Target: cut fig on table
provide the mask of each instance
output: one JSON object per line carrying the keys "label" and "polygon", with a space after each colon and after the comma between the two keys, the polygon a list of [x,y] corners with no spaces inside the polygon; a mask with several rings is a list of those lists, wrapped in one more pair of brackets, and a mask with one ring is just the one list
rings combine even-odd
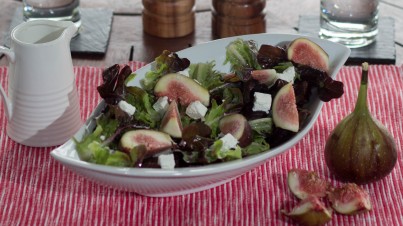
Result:
{"label": "cut fig on table", "polygon": [[294,132],[298,132],[299,128],[299,118],[298,111],[296,103],[296,99],[293,87],[291,83],[288,83],[280,89],[274,98],[273,103],[272,109],[273,113],[273,119],[275,126],[280,128]]}
{"label": "cut fig on table", "polygon": [[247,120],[242,114],[232,114],[224,116],[221,120],[220,119],[219,126],[220,130],[222,134],[225,134],[229,133],[235,137],[238,141],[240,147],[245,147],[249,145],[252,141],[252,129]]}
{"label": "cut fig on table", "polygon": [[178,109],[178,105],[174,99],[170,104],[161,122],[160,131],[164,132],[170,135],[175,138],[181,138],[182,136],[182,124],[180,114]]}
{"label": "cut fig on table", "polygon": [[288,186],[291,191],[296,197],[300,199],[304,199],[310,196],[320,197],[325,197],[330,186],[328,182],[321,178],[313,171],[304,170],[300,169],[292,169],[288,172],[287,183],[288,181]]}
{"label": "cut fig on table", "polygon": [[351,215],[359,213],[366,212],[372,209],[371,201],[370,201],[368,193],[356,184],[352,183],[348,183],[338,188],[333,189],[333,191],[329,192],[328,196],[329,200],[332,204],[332,208],[337,212],[341,214]]}
{"label": "cut fig on table", "polygon": [[138,130],[133,130],[125,132],[122,136],[120,140],[119,144],[123,151],[129,153],[131,149],[140,145],[145,145],[146,149],[146,156],[150,156],[162,151],[166,150],[172,147],[174,143],[170,136],[165,133],[153,130],[140,129]]}
{"label": "cut fig on table", "polygon": [[317,197],[313,196],[309,196],[309,197],[305,199],[300,201],[297,206],[292,209],[290,213],[283,210],[281,212],[292,219],[299,224],[307,226],[317,226],[322,225],[328,222],[332,219],[332,210],[326,208],[324,204]]}
{"label": "cut fig on table", "polygon": [[183,106],[187,106],[191,103],[195,101],[199,101],[205,106],[209,106],[210,96],[208,90],[203,87],[198,83],[194,80],[184,75],[177,73],[172,73],[166,75],[159,79],[154,88],[154,93],[157,97],[161,97],[166,96],[168,97],[170,101],[175,100]]}
{"label": "cut fig on table", "polygon": [[312,68],[326,72],[329,72],[329,57],[327,53],[317,44],[310,40],[306,38],[297,38],[288,45],[287,52],[287,56],[289,60],[295,63],[312,67]]}

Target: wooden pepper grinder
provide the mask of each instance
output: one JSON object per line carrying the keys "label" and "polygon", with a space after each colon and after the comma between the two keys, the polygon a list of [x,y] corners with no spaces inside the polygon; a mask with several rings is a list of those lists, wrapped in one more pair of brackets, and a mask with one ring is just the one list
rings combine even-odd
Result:
{"label": "wooden pepper grinder", "polygon": [[154,36],[165,38],[172,38],[186,36],[194,31],[195,23],[195,0],[142,0],[143,6],[143,28],[144,32]]}
{"label": "wooden pepper grinder", "polygon": [[266,32],[265,13],[266,0],[212,0],[213,9],[212,10],[212,30],[214,38],[221,38],[239,35],[262,33]]}

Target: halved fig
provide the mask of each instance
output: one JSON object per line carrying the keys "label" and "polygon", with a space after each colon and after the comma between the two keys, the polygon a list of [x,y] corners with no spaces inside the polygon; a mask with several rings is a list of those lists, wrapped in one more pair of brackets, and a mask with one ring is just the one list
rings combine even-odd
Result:
{"label": "halved fig", "polygon": [[328,182],[321,178],[313,171],[304,170],[300,169],[292,169],[288,172],[287,183],[288,181],[288,186],[293,194],[300,199],[304,199],[310,196],[325,197],[330,186]]}
{"label": "halved fig", "polygon": [[332,209],[327,209],[323,203],[317,197],[313,196],[309,196],[309,197],[301,201],[297,206],[293,208],[291,212],[288,213],[282,209],[282,213],[296,221],[299,224],[309,226],[313,226],[322,225],[328,222],[332,219]]}
{"label": "halved fig", "polygon": [[246,118],[241,114],[231,114],[225,116],[220,120],[219,125],[219,126],[221,133],[225,134],[229,133],[237,139],[240,147],[245,147],[249,145],[252,141],[252,130]]}
{"label": "halved fig", "polygon": [[329,71],[329,56],[319,45],[312,41],[306,38],[297,38],[288,45],[287,52],[287,56],[289,60],[295,63],[312,67],[312,68],[327,72]]}
{"label": "halved fig", "polygon": [[298,132],[299,128],[299,117],[296,103],[296,99],[293,87],[291,83],[288,83],[280,89],[274,98],[273,103],[272,109],[273,115],[273,120],[275,125],[280,128],[294,132]]}
{"label": "halved fig", "polygon": [[209,105],[210,95],[207,89],[203,87],[194,80],[184,75],[177,73],[172,73],[164,76],[159,79],[154,88],[154,94],[158,97],[168,96],[169,100],[171,101],[175,100],[181,104],[181,105],[186,106],[195,101],[200,101],[203,105],[207,106]]}
{"label": "halved fig", "polygon": [[122,150],[129,153],[131,149],[140,145],[145,145],[146,149],[147,156],[150,156],[162,151],[166,150],[172,147],[174,142],[168,134],[159,131],[143,129],[133,130],[125,132],[122,136],[120,140],[119,144]]}
{"label": "halved fig", "polygon": [[173,100],[170,104],[161,122],[160,131],[164,132],[176,138],[181,138],[182,136],[182,124],[179,111],[178,106],[175,100]]}
{"label": "halved fig", "polygon": [[328,193],[329,200],[332,204],[332,208],[338,213],[350,215],[368,211],[372,209],[371,202],[368,193],[356,184],[354,183],[347,183],[340,187],[336,188],[332,191]]}
{"label": "halved fig", "polygon": [[275,69],[258,69],[260,70],[255,70],[251,71],[251,74],[252,78],[258,81],[258,83],[263,84],[270,86],[274,84],[274,83],[277,79],[278,78],[277,73]]}

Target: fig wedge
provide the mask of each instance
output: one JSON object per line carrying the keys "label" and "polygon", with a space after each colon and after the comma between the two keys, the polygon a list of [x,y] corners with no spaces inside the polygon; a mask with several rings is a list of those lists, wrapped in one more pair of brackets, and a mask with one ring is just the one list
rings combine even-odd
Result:
{"label": "fig wedge", "polygon": [[225,116],[220,120],[219,125],[219,126],[221,133],[225,134],[229,133],[237,139],[240,147],[245,147],[249,145],[252,141],[252,129],[247,120],[242,114],[231,114]]}
{"label": "fig wedge", "polygon": [[296,197],[300,199],[304,199],[310,196],[320,197],[325,197],[329,188],[330,188],[330,184],[326,181],[322,179],[313,171],[304,170],[300,169],[291,169],[288,173],[287,180],[288,186],[291,191]]}
{"label": "fig wedge", "polygon": [[273,113],[273,119],[275,126],[287,130],[294,132],[298,132],[299,128],[299,116],[296,103],[296,99],[293,87],[291,83],[288,83],[280,89],[274,98],[273,103],[272,109]]}
{"label": "fig wedge", "polygon": [[287,56],[289,60],[295,63],[308,66],[321,71],[329,72],[329,56],[319,45],[312,41],[306,38],[297,38],[288,45],[287,52]]}
{"label": "fig wedge", "polygon": [[303,200],[295,207],[291,211],[287,213],[286,211],[282,210],[281,212],[292,219],[299,224],[307,226],[317,226],[322,225],[328,222],[332,219],[332,210],[326,208],[324,204],[315,196],[310,196]]}
{"label": "fig wedge", "polygon": [[370,199],[368,193],[356,184],[354,183],[347,183],[340,187],[336,188],[332,191],[328,193],[329,200],[332,204],[332,208],[337,212],[341,214],[351,215],[369,211],[372,207]]}
{"label": "fig wedge", "polygon": [[176,138],[181,138],[182,136],[182,124],[179,111],[178,106],[175,100],[173,100],[170,104],[161,122],[160,131],[164,132]]}
{"label": "fig wedge", "polygon": [[191,103],[195,101],[200,101],[204,106],[209,106],[210,95],[207,89],[203,87],[194,80],[184,75],[177,73],[172,73],[164,76],[159,79],[154,88],[154,94],[159,97],[167,96],[170,101],[175,100],[183,106],[187,106]]}
{"label": "fig wedge", "polygon": [[122,150],[129,153],[132,148],[142,145],[146,146],[146,155],[149,156],[153,155],[161,151],[163,151],[173,147],[174,142],[168,134],[159,131],[143,129],[133,130],[125,132],[122,136],[120,140],[119,144]]}

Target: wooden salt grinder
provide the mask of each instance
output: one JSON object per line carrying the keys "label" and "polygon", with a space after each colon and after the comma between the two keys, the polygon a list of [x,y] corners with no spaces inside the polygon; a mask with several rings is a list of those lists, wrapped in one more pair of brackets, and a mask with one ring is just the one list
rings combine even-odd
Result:
{"label": "wooden salt grinder", "polygon": [[143,6],[143,31],[151,35],[163,38],[172,38],[186,36],[194,31],[195,23],[195,0],[142,0]]}

